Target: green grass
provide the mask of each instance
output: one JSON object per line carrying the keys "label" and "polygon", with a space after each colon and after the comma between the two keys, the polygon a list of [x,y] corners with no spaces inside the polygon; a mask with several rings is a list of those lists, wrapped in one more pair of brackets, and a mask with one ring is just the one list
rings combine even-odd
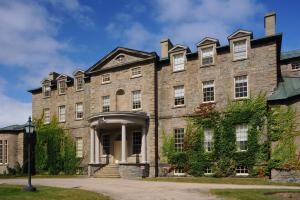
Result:
{"label": "green grass", "polygon": [[300,186],[300,183],[285,183],[271,182],[269,179],[265,178],[249,178],[229,177],[224,178],[204,177],[161,177],[157,178],[147,178],[143,180],[150,181],[173,182],[192,183],[205,183],[224,184],[228,184],[249,185],[275,185],[294,186]]}
{"label": "green grass", "polygon": [[37,191],[35,192],[27,192],[23,191],[23,186],[7,185],[4,184],[0,185],[0,199],[3,200],[58,200],[56,199],[63,200],[110,200],[110,198],[106,196],[93,192],[77,189],[68,189],[52,187],[38,186],[37,187]]}
{"label": "green grass", "polygon": [[[35,178],[85,178],[88,176],[86,175],[47,175],[41,174],[43,175],[34,175],[32,176],[33,180]],[[27,180],[27,175],[20,176],[14,175],[0,175],[0,179],[7,179],[22,178],[26,178]]]}
{"label": "green grass", "polygon": [[268,194],[286,192],[292,193],[295,192],[300,193],[300,190],[295,190],[277,189],[214,189],[210,191],[215,195],[219,197],[225,198],[225,200],[280,200],[280,198],[275,197],[271,195],[266,195]]}

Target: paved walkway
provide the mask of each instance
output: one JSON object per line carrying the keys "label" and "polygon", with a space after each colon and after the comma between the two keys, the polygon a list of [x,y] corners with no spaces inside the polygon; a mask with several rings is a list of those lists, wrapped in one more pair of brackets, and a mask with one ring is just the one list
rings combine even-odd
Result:
{"label": "paved walkway", "polygon": [[[187,200],[216,200],[217,198],[209,193],[210,189],[238,188],[242,189],[243,188],[279,188],[300,189],[300,187],[280,186],[251,185],[242,185],[220,184],[180,183],[166,182],[152,182],[135,180],[117,179],[95,178],[43,178],[41,179],[33,179],[32,181],[33,185],[40,185],[70,188],[78,188],[101,193],[109,196],[116,200]],[[0,179],[0,184],[26,184],[27,180],[25,179]]]}

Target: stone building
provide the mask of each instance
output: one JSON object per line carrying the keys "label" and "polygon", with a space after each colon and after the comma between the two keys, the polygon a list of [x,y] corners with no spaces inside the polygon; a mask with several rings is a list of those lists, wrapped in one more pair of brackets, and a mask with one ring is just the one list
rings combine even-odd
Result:
{"label": "stone building", "polygon": [[[294,104],[296,108],[300,109],[298,101],[300,92],[299,87],[300,51],[281,53],[282,34],[276,32],[276,13],[270,13],[265,16],[265,36],[254,39],[252,31],[238,30],[228,36],[228,44],[221,46],[218,39],[206,37],[196,44],[197,51],[193,52],[185,45],[173,45],[169,39],[161,40],[161,56],[154,52],[147,52],[121,47],[116,48],[88,69],[75,71],[72,77],[54,72],[42,81],[41,87],[29,91],[32,95],[32,113],[34,118],[38,118],[43,115],[45,123],[49,123],[52,116],[56,116],[63,127],[69,130],[74,137],[77,149],[77,156],[82,158],[82,165],[86,167],[90,175],[101,176],[114,176],[113,172],[119,171],[121,177],[144,176],[157,176],[161,165],[160,156],[161,138],[162,132],[174,134],[177,150],[182,148],[186,123],[184,116],[193,113],[195,108],[201,103],[212,102],[216,103],[217,109],[222,109],[229,101],[246,99],[257,94],[262,91],[266,93],[270,102],[278,103]],[[241,125],[239,134],[247,134],[247,129]],[[283,94],[280,88],[284,88],[291,84],[290,90]],[[246,169],[242,172],[248,173]]]}

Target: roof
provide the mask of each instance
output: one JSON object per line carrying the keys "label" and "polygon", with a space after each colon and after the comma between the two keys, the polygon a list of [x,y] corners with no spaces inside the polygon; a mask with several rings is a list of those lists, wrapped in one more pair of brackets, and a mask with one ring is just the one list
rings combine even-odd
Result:
{"label": "roof", "polygon": [[268,97],[267,101],[285,100],[291,97],[297,96],[300,95],[300,77],[282,77],[283,81],[281,82],[279,82],[278,86],[272,95]]}
{"label": "roof", "polygon": [[23,130],[25,125],[10,125],[12,126],[8,126],[6,127],[0,128],[0,132],[15,132],[22,131]]}
{"label": "roof", "polygon": [[281,60],[289,59],[293,58],[300,57],[300,49],[296,50],[295,50],[284,52],[281,53]]}

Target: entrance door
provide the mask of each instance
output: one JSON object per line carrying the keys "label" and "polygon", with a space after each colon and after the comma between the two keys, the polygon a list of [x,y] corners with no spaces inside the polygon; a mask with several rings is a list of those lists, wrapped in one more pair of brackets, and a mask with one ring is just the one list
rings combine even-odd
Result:
{"label": "entrance door", "polygon": [[121,160],[121,141],[114,141],[114,163],[119,163]]}

